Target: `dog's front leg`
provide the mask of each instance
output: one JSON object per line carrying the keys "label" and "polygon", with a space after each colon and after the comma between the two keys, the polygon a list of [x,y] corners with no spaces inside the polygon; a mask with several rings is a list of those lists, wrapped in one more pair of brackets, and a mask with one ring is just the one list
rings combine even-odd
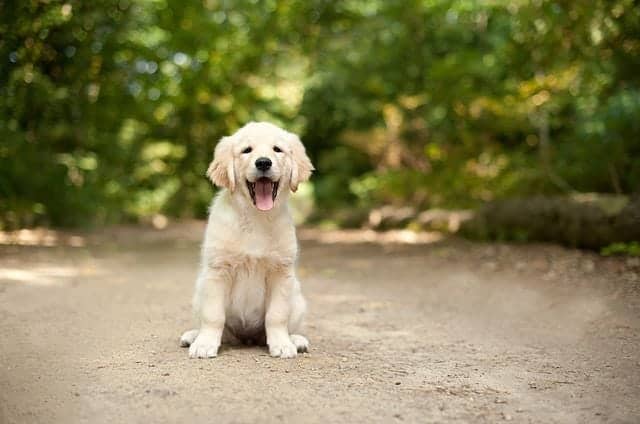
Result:
{"label": "dog's front leg", "polygon": [[265,321],[265,327],[270,356],[274,357],[287,358],[294,358],[297,354],[297,349],[291,340],[288,329],[288,324],[291,311],[292,291],[295,280],[289,269],[280,269],[270,273],[267,279],[267,307]]}
{"label": "dog's front leg", "polygon": [[224,273],[211,268],[207,268],[202,271],[198,278],[194,300],[194,307],[196,314],[200,320],[200,327],[198,335],[189,348],[189,356],[192,358],[209,358],[217,356],[218,350],[220,345],[225,323],[225,309],[230,283],[227,278],[224,277]]}

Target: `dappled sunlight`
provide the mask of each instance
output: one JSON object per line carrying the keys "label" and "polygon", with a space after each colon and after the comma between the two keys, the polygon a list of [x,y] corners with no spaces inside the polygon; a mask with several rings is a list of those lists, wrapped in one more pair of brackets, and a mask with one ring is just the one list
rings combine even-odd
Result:
{"label": "dappled sunlight", "polygon": [[74,266],[64,266],[48,266],[30,267],[27,269],[0,267],[0,282],[20,283],[37,286],[59,286],[68,284],[80,277],[88,274],[92,274],[96,271],[86,269],[82,270]]}
{"label": "dappled sunlight", "polygon": [[365,243],[394,244],[428,244],[437,242],[445,238],[442,232],[417,232],[409,230],[394,230],[379,232],[368,229],[356,229],[326,230],[314,228],[305,228],[298,231],[298,235],[301,240],[312,241],[329,244],[340,243],[348,244]]}
{"label": "dappled sunlight", "polygon": [[[504,198],[596,192],[631,195],[638,185],[637,137],[640,96],[636,58],[640,49],[634,25],[638,20],[638,8],[629,0],[602,2],[454,2],[439,0],[424,2],[352,2],[300,1],[258,2],[252,0],[188,2],[165,0],[141,2],[110,0],[79,7],[73,2],[19,2],[4,29],[10,36],[1,47],[5,69],[0,86],[4,115],[0,119],[0,127],[6,130],[0,148],[0,230],[46,225],[70,227],[139,221],[163,230],[172,218],[205,218],[213,191],[205,173],[217,141],[250,121],[270,121],[300,136],[317,171],[293,202],[295,223],[328,221],[350,229],[380,220],[373,211],[384,206],[451,209],[473,209]],[[59,245],[52,237],[4,237],[0,244]],[[412,234],[391,237],[416,243]],[[462,223],[453,219],[447,226],[455,231]]]}
{"label": "dappled sunlight", "polygon": [[24,229],[13,231],[0,231],[0,245],[40,246],[45,247],[63,246],[78,247],[83,247],[87,244],[84,236],[64,234],[54,230],[42,228],[35,229]]}

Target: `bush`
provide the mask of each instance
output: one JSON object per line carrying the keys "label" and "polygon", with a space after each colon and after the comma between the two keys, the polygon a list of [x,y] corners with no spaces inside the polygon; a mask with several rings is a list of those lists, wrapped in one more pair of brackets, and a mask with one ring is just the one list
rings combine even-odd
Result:
{"label": "bush", "polygon": [[526,241],[543,241],[556,242],[573,247],[597,249],[616,243],[632,243],[640,240],[640,198],[627,203],[619,197],[605,196],[594,196],[590,198],[539,197],[525,199],[513,199],[488,203],[477,211],[474,218],[464,223],[461,228],[461,233],[467,237],[479,239]]}

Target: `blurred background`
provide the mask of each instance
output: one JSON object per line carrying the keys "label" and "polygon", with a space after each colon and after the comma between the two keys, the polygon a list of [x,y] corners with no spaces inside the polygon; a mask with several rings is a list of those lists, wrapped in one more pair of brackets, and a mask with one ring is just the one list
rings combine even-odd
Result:
{"label": "blurred background", "polygon": [[533,0],[281,1],[208,0],[188,2],[176,0],[0,1],[0,230],[39,226],[90,226],[126,222],[157,222],[167,218],[204,218],[214,190],[204,174],[217,140],[251,120],[268,120],[300,134],[318,171],[296,199],[299,219],[324,228],[355,227],[457,231],[474,238],[557,241],[568,245],[640,254],[640,206],[637,193],[640,186],[640,8],[636,0],[582,2]]}

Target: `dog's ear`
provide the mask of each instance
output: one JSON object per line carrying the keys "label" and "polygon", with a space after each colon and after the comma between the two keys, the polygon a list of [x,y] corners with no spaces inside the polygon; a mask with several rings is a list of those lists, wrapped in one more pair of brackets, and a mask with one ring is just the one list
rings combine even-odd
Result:
{"label": "dog's ear", "polygon": [[296,192],[299,184],[309,179],[314,168],[309,158],[306,153],[305,148],[296,134],[290,134],[290,139],[291,157],[292,161],[291,165],[290,188],[293,192]]}
{"label": "dog's ear", "polygon": [[227,188],[232,192],[235,190],[235,175],[233,149],[233,139],[230,137],[223,137],[216,146],[213,161],[211,162],[207,171],[207,175],[212,182],[217,186]]}

